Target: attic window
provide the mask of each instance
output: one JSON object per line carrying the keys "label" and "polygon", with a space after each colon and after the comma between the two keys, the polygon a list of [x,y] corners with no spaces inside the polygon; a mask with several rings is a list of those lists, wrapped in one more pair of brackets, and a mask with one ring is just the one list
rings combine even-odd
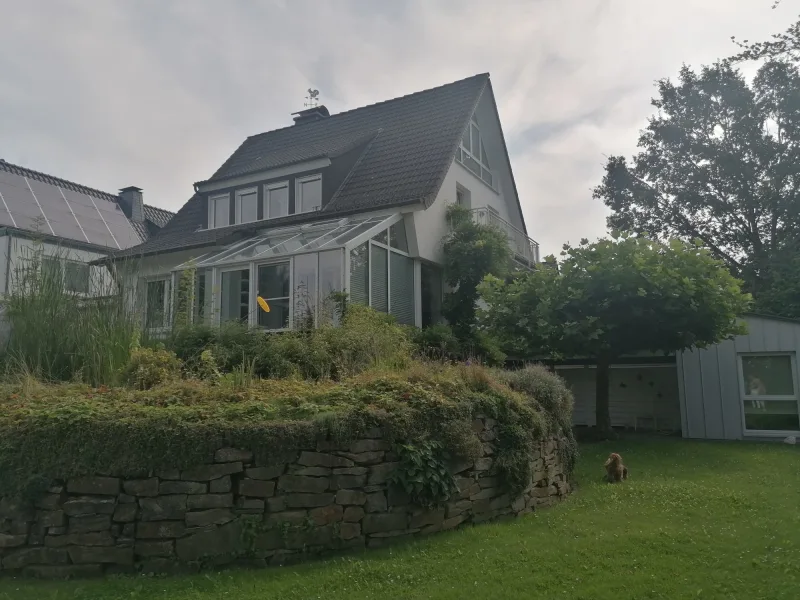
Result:
{"label": "attic window", "polygon": [[490,167],[487,154],[485,150],[479,127],[476,119],[474,115],[463,135],[460,146],[456,153],[456,160],[482,180],[488,185],[494,189],[494,179]]}
{"label": "attic window", "polygon": [[322,197],[321,175],[317,174],[310,176],[297,179],[296,198],[296,213],[302,213],[314,211],[321,209]]}
{"label": "attic window", "polygon": [[229,193],[224,195],[214,196],[210,197],[208,201],[208,229],[215,228],[224,227],[229,225],[230,217],[229,213],[230,197]]}

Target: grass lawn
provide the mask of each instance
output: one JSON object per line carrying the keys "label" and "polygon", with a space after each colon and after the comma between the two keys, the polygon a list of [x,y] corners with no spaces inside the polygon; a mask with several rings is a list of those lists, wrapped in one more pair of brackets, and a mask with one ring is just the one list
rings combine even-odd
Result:
{"label": "grass lawn", "polygon": [[[172,578],[121,578],[75,582],[33,582],[0,578],[0,599],[159,599],[182,600],[231,599],[242,600],[322,598],[326,600],[369,598],[382,599],[506,599],[558,598],[581,599],[666,598],[775,599],[800,597],[800,448],[779,444],[701,443],[670,439],[636,439],[610,444],[583,445],[577,475],[580,488],[566,503],[515,521],[479,526],[389,550],[352,555],[301,566],[255,571],[231,571]],[[622,485],[601,484],[602,459],[613,449],[622,453],[631,470],[631,479]]]}

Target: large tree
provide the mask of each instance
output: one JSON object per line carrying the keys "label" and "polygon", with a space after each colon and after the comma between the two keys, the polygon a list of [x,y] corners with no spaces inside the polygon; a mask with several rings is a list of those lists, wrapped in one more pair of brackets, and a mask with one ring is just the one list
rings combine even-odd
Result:
{"label": "large tree", "polygon": [[487,277],[478,289],[487,306],[479,312],[480,325],[498,336],[511,354],[529,358],[587,357],[596,361],[596,424],[601,436],[611,435],[609,408],[609,367],[619,357],[643,352],[670,353],[692,347],[704,347],[743,332],[737,316],[749,307],[749,296],[742,293],[741,282],[704,248],[676,240],[664,243],[644,237],[624,235],[614,239],[606,239],[590,244],[585,240],[577,247],[564,246],[561,263],[551,263],[510,281]]}
{"label": "large tree", "polygon": [[614,229],[648,233],[664,239],[676,237],[689,241],[699,240],[716,257],[724,261],[734,275],[743,279],[764,309],[787,314],[787,309],[772,299],[787,295],[773,287],[784,285],[779,273],[786,273],[800,255],[800,73],[790,60],[769,59],[762,64],[750,82],[729,60],[695,71],[684,65],[676,83],[666,78],[658,82],[658,96],[651,102],[657,111],[639,137],[639,151],[630,162],[620,156],[609,157],[603,182],[593,193],[613,211],[607,222]]}

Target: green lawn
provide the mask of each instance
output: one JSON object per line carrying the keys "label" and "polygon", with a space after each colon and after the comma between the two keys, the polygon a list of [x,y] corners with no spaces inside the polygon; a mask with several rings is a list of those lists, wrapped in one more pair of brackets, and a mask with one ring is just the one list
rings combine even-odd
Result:
{"label": "green lawn", "polygon": [[[637,598],[797,599],[800,595],[800,447],[735,443],[700,443],[669,439],[636,439],[612,444],[583,445],[577,474],[580,488],[565,504],[518,520],[475,527],[386,551],[358,554],[296,567],[256,571],[230,571],[175,578],[119,578],[97,581],[40,583],[0,578],[0,599],[75,599],[79,598],[200,600],[229,598],[239,600],[322,598],[326,600],[367,598],[396,599],[570,598],[591,600]],[[613,449],[622,453],[631,470],[631,479],[622,485],[601,484],[602,459]]]}

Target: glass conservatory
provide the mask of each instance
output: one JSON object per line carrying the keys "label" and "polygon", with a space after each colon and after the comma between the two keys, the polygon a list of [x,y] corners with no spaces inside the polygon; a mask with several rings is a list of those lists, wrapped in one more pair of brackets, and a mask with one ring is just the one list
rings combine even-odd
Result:
{"label": "glass conservatory", "polygon": [[[408,242],[402,214],[365,216],[267,230],[250,238],[199,256],[176,267],[170,276],[147,281],[146,320],[148,327],[168,326],[174,318],[214,324],[236,321],[274,331],[290,329],[301,324],[335,322],[336,317],[334,293],[348,290],[350,301],[371,306],[377,310],[394,315],[399,323],[417,325],[417,289],[421,284],[416,262],[409,254]],[[172,298],[172,319],[165,313]]]}

